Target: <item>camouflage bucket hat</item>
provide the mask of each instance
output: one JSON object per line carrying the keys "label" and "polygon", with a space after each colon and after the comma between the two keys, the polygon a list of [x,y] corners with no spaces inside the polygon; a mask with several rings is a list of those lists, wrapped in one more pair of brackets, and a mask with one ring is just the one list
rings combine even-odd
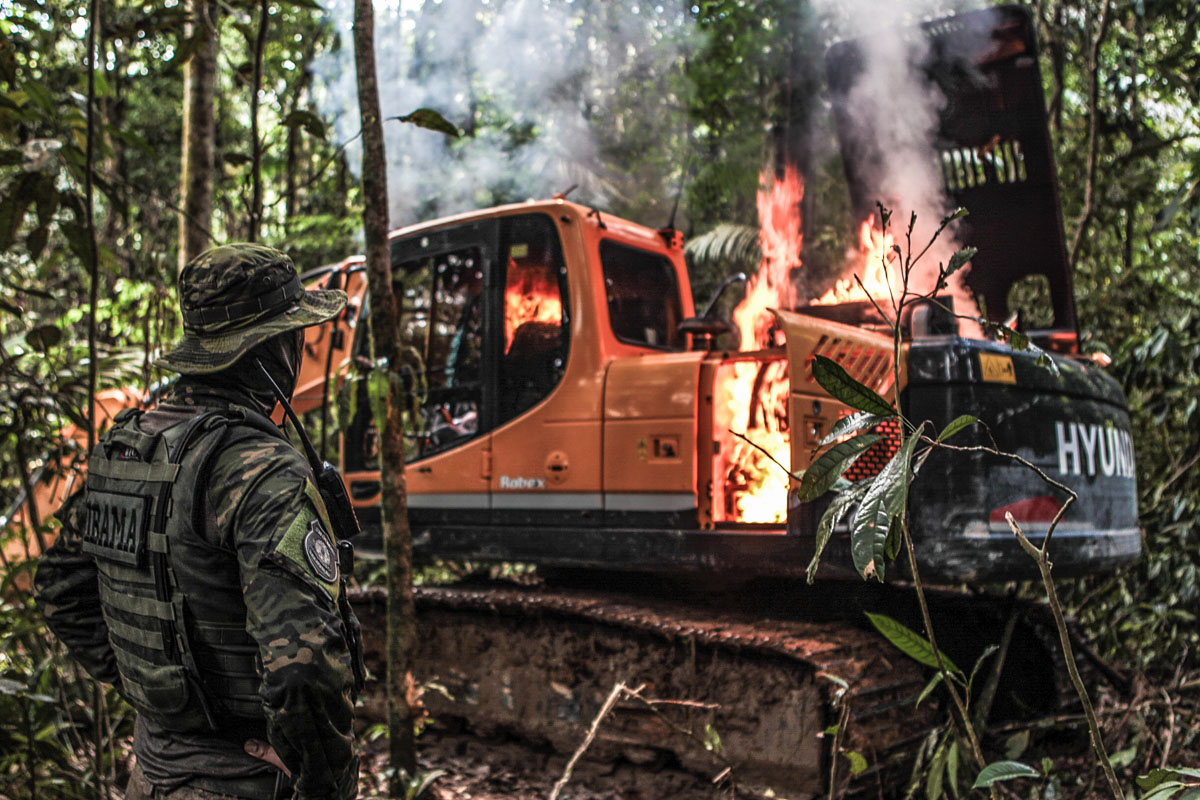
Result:
{"label": "camouflage bucket hat", "polygon": [[185,334],[170,351],[156,361],[157,366],[183,374],[204,374],[218,372],[230,366],[254,346],[279,333],[329,321],[346,306],[348,296],[341,290],[305,290],[290,258],[282,252],[262,245],[244,243],[212,247],[184,266],[178,282]]}

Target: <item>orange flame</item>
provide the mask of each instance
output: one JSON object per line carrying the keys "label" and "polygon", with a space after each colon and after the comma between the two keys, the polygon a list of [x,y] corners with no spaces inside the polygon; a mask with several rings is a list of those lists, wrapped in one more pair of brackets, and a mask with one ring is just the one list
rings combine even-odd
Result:
{"label": "orange flame", "polygon": [[[759,523],[785,522],[790,454],[787,409],[790,390],[786,359],[777,356],[770,358],[739,360],[720,365],[715,382],[714,409],[714,438],[719,444],[714,459],[714,520]],[[793,308],[797,295],[790,274],[801,265],[800,254],[802,242],[799,205],[803,195],[803,181],[791,165],[768,187],[760,188],[757,199],[762,257],[757,273],[749,281],[745,297],[732,314],[739,329],[742,351],[771,347],[774,320],[769,308]],[[734,435],[735,431],[747,437],[751,442]]]}
{"label": "orange flame", "polygon": [[[834,286],[821,296],[810,301],[810,305],[828,305],[867,300],[874,297],[886,309],[890,304],[889,297],[898,296],[901,286],[901,278],[894,267],[898,257],[894,249],[894,240],[890,232],[883,232],[876,227],[875,215],[871,214],[860,226],[859,249],[856,268],[852,268],[850,276],[836,281]],[[861,280],[862,287],[854,277],[856,273]]]}
{"label": "orange flame", "polygon": [[[903,289],[900,260],[892,234],[878,229],[875,215],[871,214],[861,225],[858,252],[851,255],[846,278],[838,279],[833,287],[821,296],[810,301],[810,305],[826,305],[873,300],[886,312],[893,306],[893,298],[898,300]],[[983,329],[971,317],[978,317],[980,312],[970,290],[963,281],[968,267],[952,275],[939,294],[949,295],[953,311],[961,316],[958,320],[958,334],[968,338],[984,338]],[[952,242],[940,241],[915,266],[909,278],[909,300],[912,294],[924,295],[932,290],[937,279],[939,258],[944,262],[953,251]]]}
{"label": "orange flame", "polygon": [[518,265],[516,261],[510,259],[507,272],[505,295],[505,354],[511,349],[516,332],[522,325],[530,322],[560,324],[562,320],[562,301],[558,286],[551,269],[542,265]]}

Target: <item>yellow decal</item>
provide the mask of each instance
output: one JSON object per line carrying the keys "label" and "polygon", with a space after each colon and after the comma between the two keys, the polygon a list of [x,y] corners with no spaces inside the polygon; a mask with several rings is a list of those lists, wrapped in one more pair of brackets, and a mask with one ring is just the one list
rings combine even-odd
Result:
{"label": "yellow decal", "polygon": [[648,456],[648,449],[646,439],[643,437],[638,440],[636,447],[636,456],[639,461],[646,461]]}
{"label": "yellow decal", "polygon": [[983,380],[991,382],[1016,383],[1016,378],[1011,357],[1006,355],[986,353],[979,353],[981,372]]}

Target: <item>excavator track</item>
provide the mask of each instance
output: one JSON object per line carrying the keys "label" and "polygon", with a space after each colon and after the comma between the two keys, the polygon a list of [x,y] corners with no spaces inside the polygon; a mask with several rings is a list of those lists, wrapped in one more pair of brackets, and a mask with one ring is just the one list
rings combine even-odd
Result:
{"label": "excavator track", "polygon": [[[667,598],[605,591],[505,585],[416,588],[418,628],[417,680],[443,686],[447,692],[427,691],[423,699],[434,718],[458,717],[480,733],[508,732],[568,754],[576,750],[616,683],[640,689],[637,697],[624,695],[602,722],[589,756],[677,766],[710,777],[726,774],[742,786],[769,787],[788,797],[814,797],[829,792],[834,736],[825,731],[839,722],[838,751],[862,753],[869,767],[851,779],[848,759],[838,759],[835,780],[839,787],[876,794],[939,717],[932,703],[913,708],[926,679],[919,667],[874,634],[847,623],[778,619]],[[377,675],[383,675],[385,595],[376,588],[351,595],[362,624],[368,664]],[[367,698],[368,708],[383,708],[379,695]]]}

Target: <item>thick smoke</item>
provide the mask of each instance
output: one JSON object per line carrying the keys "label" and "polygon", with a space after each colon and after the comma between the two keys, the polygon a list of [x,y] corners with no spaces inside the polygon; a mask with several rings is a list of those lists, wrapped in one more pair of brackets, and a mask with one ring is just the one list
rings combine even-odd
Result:
{"label": "thick smoke", "polygon": [[[946,100],[940,91],[926,79],[918,66],[928,54],[928,41],[913,29],[922,21],[962,11],[967,4],[929,0],[813,0],[839,38],[853,38],[862,41],[862,70],[849,93],[848,114],[850,123],[881,157],[873,174],[865,175],[869,196],[893,210],[892,232],[900,243],[912,213],[918,216],[912,239],[914,254],[928,241],[951,206],[943,189],[935,140],[939,112]],[[915,288],[922,291],[933,284],[939,262],[946,263],[958,246],[950,229],[943,234],[919,265],[914,277]]]}
{"label": "thick smoke", "polygon": [[[602,205],[621,204],[631,193],[630,177],[605,158],[606,133],[611,140],[613,114],[630,113],[667,129],[682,129],[682,102],[669,109],[656,97],[644,100],[654,108],[632,109],[629,92],[622,92],[622,80],[639,71],[678,62],[693,25],[682,11],[651,7],[631,13],[627,6],[606,10],[605,4],[583,0],[396,0],[376,3],[376,53],[382,112],[385,119],[425,107],[436,109],[467,134],[453,143],[439,134],[394,121],[385,122],[391,225],[495,204],[549,196],[579,184],[571,199]],[[323,0],[344,44],[314,65],[319,109],[326,119],[334,119],[334,136],[345,142],[359,130],[356,86],[351,38],[352,0]],[[356,172],[360,169],[360,150],[356,142],[348,148],[349,163]]]}

